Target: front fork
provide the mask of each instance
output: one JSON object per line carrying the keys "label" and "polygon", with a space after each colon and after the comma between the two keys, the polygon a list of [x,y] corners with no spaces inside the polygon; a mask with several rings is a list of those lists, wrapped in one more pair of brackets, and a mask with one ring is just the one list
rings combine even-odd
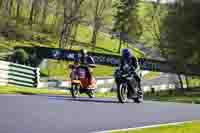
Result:
{"label": "front fork", "polygon": [[127,86],[127,91],[126,89],[127,93],[127,97],[130,93],[131,95],[130,87],[129,89],[128,81],[122,81],[115,79],[116,85],[117,85],[117,89],[119,89],[120,85],[122,84],[126,86]]}

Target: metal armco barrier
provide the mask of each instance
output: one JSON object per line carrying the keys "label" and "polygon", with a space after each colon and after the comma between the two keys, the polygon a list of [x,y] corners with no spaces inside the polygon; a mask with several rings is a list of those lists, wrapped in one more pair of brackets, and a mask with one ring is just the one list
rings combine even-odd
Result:
{"label": "metal armco barrier", "polygon": [[[187,65],[177,67],[177,64],[172,62],[166,61],[161,61],[150,59],[140,58],[138,59],[142,70],[156,71],[159,72],[175,73],[182,74],[193,75],[200,76],[200,65],[185,64]],[[26,50],[27,52],[34,51],[38,58],[46,58],[51,59],[64,60],[73,61],[74,57],[74,55],[78,53],[78,51],[72,50],[68,50],[56,48],[37,47],[32,48],[26,47],[19,47],[17,48],[22,48]],[[114,66],[118,65],[120,61],[120,56],[116,55],[103,54],[97,53],[89,53],[94,59],[96,63],[97,64]]]}
{"label": "metal armco barrier", "polygon": [[2,61],[0,61],[0,85],[6,85],[10,84],[15,85],[29,87],[38,87],[40,76],[39,68],[34,68],[27,66],[22,65],[8,62]]}

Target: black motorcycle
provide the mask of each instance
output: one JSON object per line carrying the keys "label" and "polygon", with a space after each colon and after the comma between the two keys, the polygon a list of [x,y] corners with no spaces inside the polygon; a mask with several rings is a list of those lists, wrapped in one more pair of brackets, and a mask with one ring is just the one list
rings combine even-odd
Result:
{"label": "black motorcycle", "polygon": [[138,92],[139,92],[139,85],[136,79],[135,78],[135,70],[132,66],[131,68],[128,64],[126,65],[124,65],[124,68],[123,66],[122,70],[119,68],[117,68],[114,75],[115,75],[115,79],[117,86],[117,96],[120,103],[124,103],[128,100],[126,99],[132,99],[134,102],[139,103],[143,100],[142,99]]}

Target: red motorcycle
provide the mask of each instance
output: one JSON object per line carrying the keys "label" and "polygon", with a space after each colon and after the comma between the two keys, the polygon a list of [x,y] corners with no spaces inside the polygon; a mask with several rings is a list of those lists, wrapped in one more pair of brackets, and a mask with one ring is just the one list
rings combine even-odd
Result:
{"label": "red motorcycle", "polygon": [[70,89],[72,97],[75,98],[77,98],[80,94],[85,93],[91,98],[93,98],[95,97],[96,81],[94,77],[92,76],[91,75],[91,79],[90,81],[88,77],[89,72],[92,73],[92,68],[97,67],[94,65],[87,65],[75,64],[71,65],[73,64],[69,65],[69,69],[70,67],[72,70],[71,75],[70,73],[71,83],[71,89]]}

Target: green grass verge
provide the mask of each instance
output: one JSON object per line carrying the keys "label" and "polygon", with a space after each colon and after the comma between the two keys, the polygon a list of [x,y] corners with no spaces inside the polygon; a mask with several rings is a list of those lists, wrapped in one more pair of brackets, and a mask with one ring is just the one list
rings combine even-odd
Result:
{"label": "green grass verge", "polygon": [[147,80],[151,80],[156,78],[160,76],[160,72],[149,72],[149,73],[143,76],[143,79]]}
{"label": "green grass verge", "polygon": [[195,79],[190,79],[189,81],[189,85],[191,86],[195,85],[196,87],[197,85],[200,86],[200,78],[199,77]]}
{"label": "green grass verge", "polygon": [[118,132],[112,132],[115,133],[199,133],[200,131],[200,123],[199,121],[195,121],[195,122],[183,124],[171,126],[167,126],[155,128],[142,129],[130,131]]}
{"label": "green grass verge", "polygon": [[[71,94],[69,92],[65,92],[62,90],[50,90],[46,88],[42,88],[38,89],[38,88],[25,87],[21,87],[8,85],[9,86],[1,86],[0,90],[0,94],[16,94],[31,95],[66,95],[70,96]],[[96,97],[100,97],[104,98],[107,97],[111,97],[116,96],[116,94],[111,92],[106,92],[108,93],[96,93]],[[86,94],[82,94],[81,96],[86,96]]]}
{"label": "green grass verge", "polygon": [[14,86],[8,85],[10,86],[1,86],[0,90],[0,94],[18,94],[33,95],[40,94],[59,95],[63,95],[67,93],[60,90],[49,90],[45,88],[37,89],[38,88],[24,87],[20,87]]}
{"label": "green grass verge", "polygon": [[183,94],[175,94],[174,91],[172,95],[169,95],[167,91],[163,92],[158,92],[154,95],[150,94],[151,93],[146,93],[144,97],[146,101],[147,100],[160,101],[166,102],[170,102],[185,103],[191,103],[200,104],[200,92],[186,92]]}

